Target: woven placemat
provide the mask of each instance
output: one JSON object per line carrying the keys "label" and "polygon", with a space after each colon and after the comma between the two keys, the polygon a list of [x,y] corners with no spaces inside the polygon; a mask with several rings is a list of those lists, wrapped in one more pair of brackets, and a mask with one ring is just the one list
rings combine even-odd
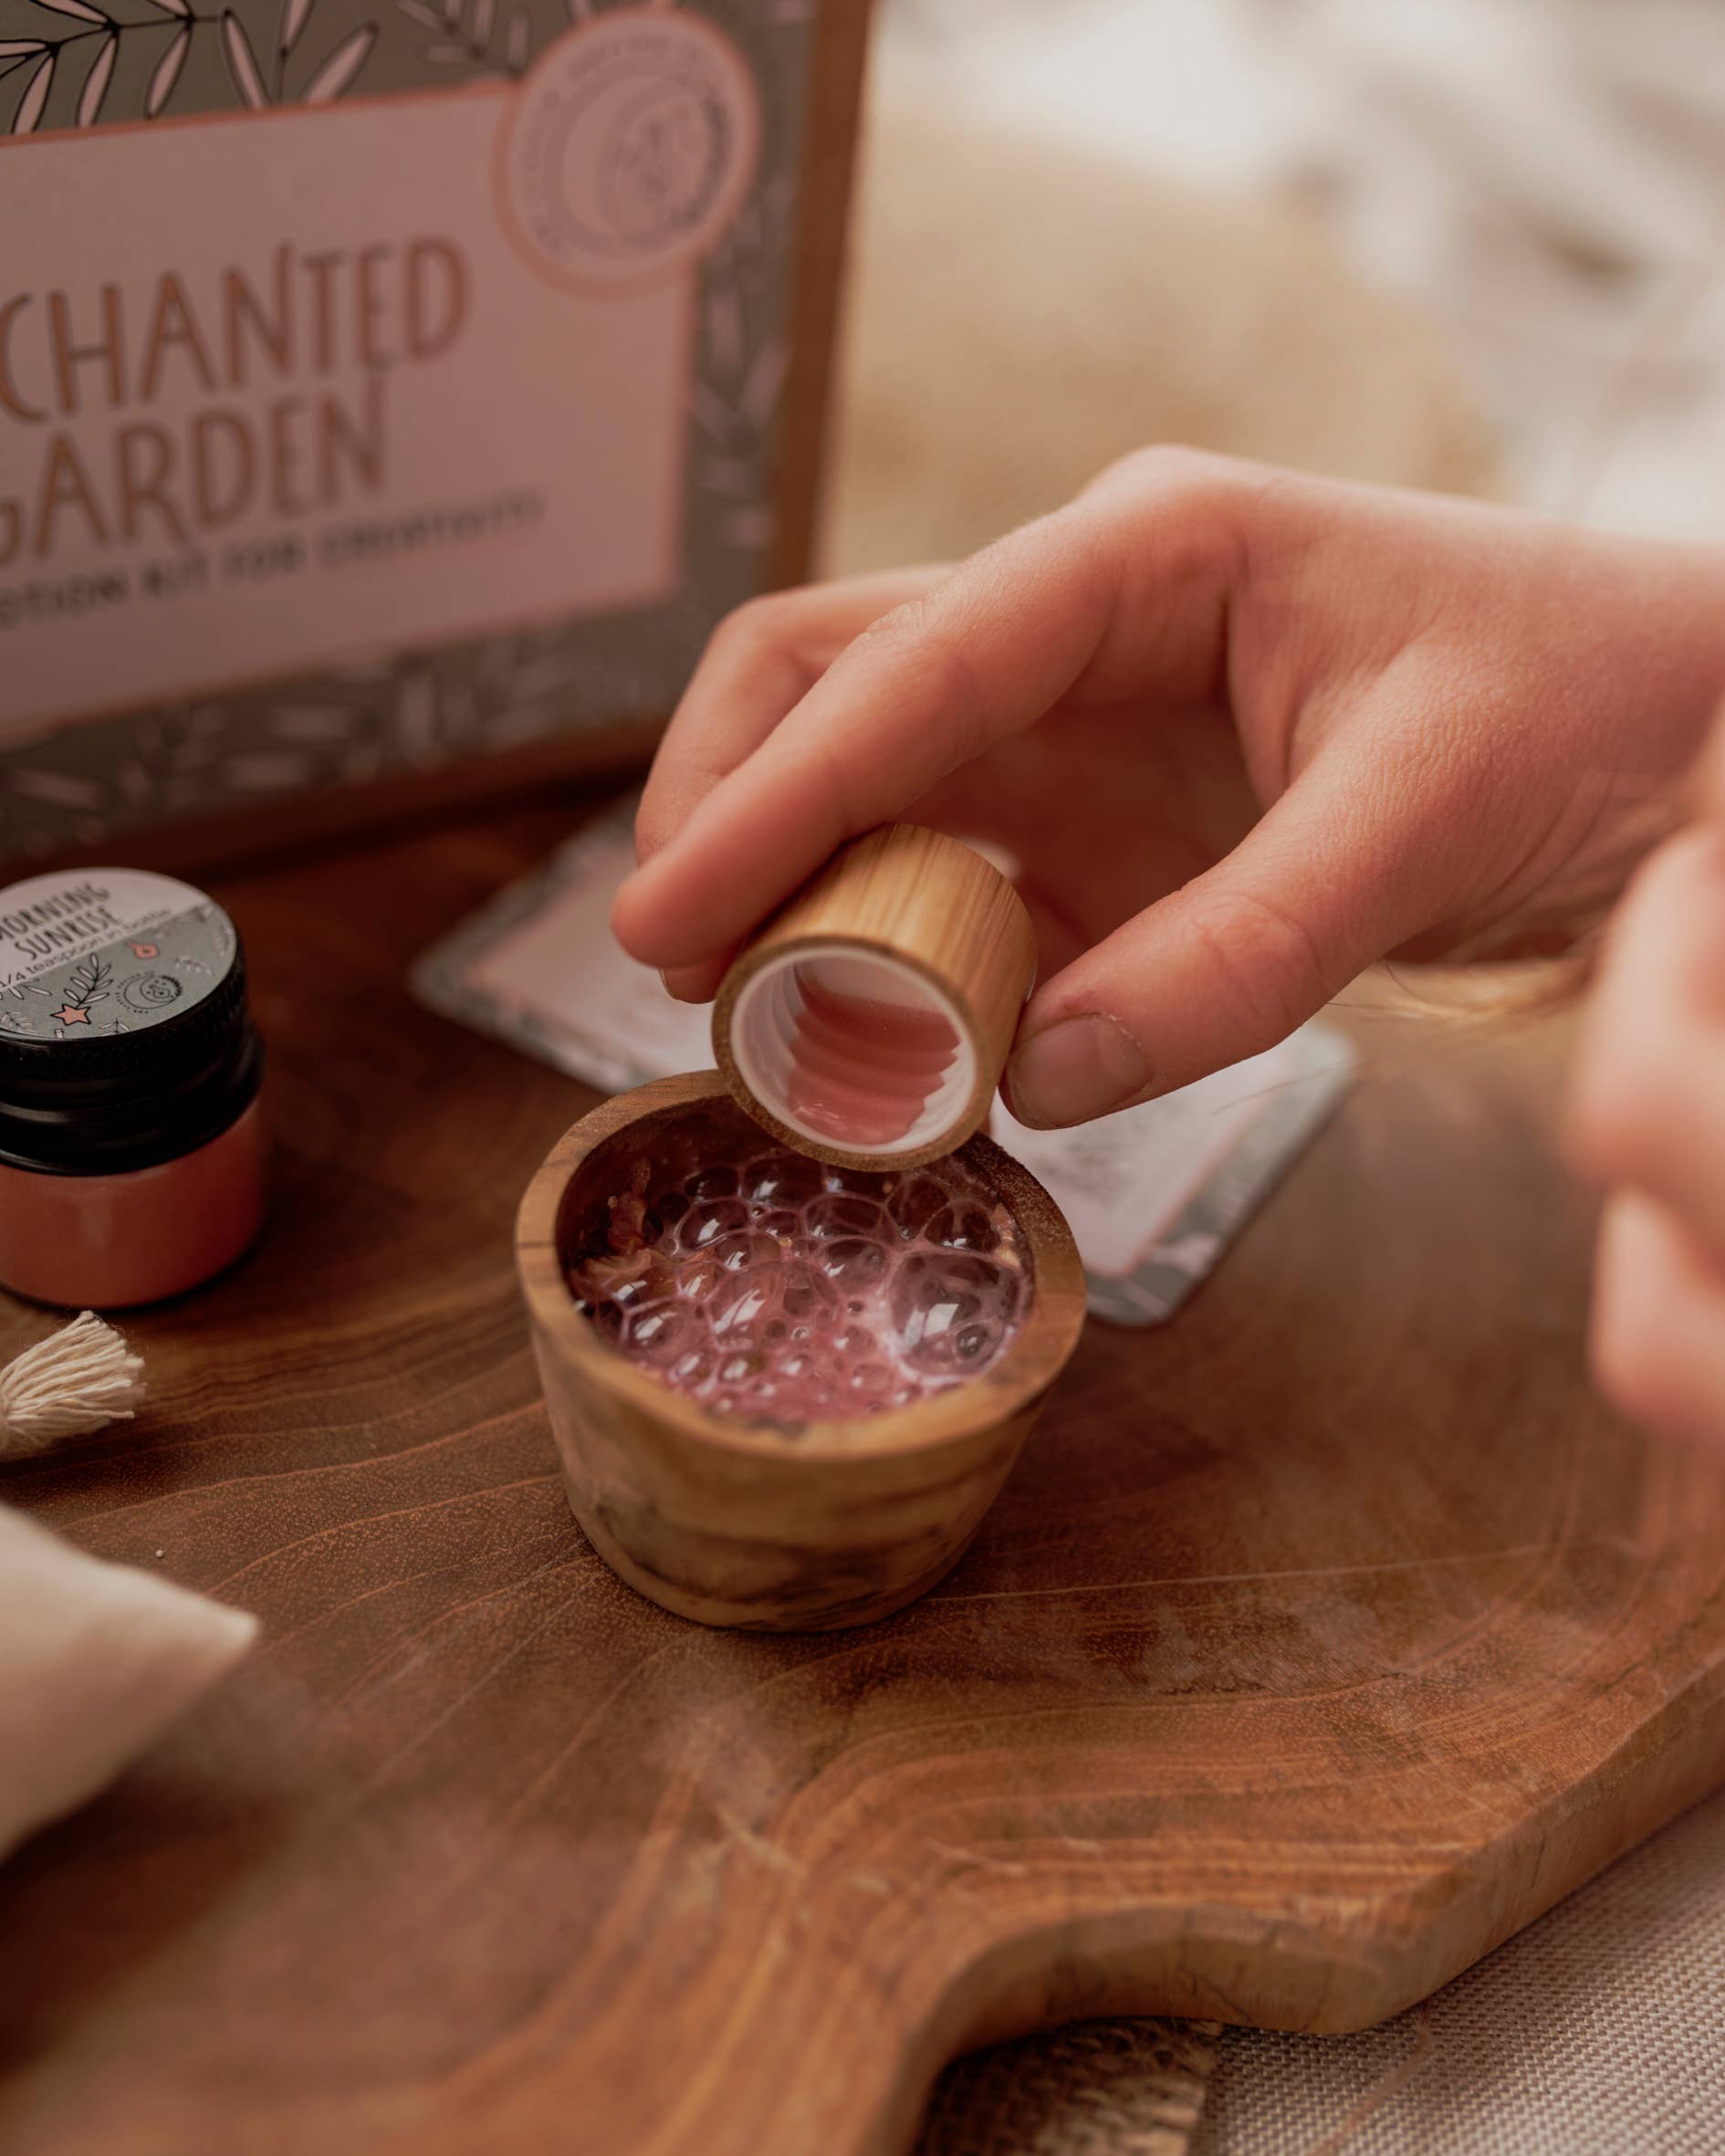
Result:
{"label": "woven placemat", "polygon": [[1078,2024],[970,2054],[951,2065],[936,2085],[915,2156],[1186,2156],[1215,2059],[1218,2025],[1148,2019]]}
{"label": "woven placemat", "polygon": [[1355,2036],[1326,2039],[1148,2019],[1078,2025],[956,2061],[937,2083],[915,2156],[1697,2156],[1725,2150],[1725,1792],[1658,1834],[1416,2010]]}
{"label": "woven placemat", "polygon": [[1725,2148],[1725,1793],[1668,1826],[1412,2013],[1352,2036],[1320,2039],[1233,2028],[1224,2034],[1193,2148],[1206,2156],[1714,2156]]}

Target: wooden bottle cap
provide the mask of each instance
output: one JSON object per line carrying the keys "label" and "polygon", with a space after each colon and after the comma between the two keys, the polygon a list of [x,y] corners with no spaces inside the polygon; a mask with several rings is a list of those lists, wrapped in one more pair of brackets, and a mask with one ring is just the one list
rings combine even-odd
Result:
{"label": "wooden bottle cap", "polygon": [[738,1104],[785,1144],[830,1164],[875,1170],[917,1167],[957,1149],[984,1124],[1035,973],[1035,938],[1029,916],[1012,884],[969,845],[929,830],[904,824],[883,827],[845,846],[755,937],[732,965],[717,994],[713,1030],[716,1062]]}

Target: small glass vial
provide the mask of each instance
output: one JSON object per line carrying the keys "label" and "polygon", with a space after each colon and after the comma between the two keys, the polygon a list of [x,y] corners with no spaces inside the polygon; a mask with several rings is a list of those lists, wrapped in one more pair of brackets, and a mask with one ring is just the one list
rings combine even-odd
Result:
{"label": "small glass vial", "polygon": [[89,869],[34,877],[0,891],[0,1286],[42,1303],[112,1310],[157,1301],[200,1285],[244,1253],[262,1225],[267,1149],[257,1106],[263,1052],[247,1008],[245,956],[229,916],[204,893],[172,878],[125,869]]}

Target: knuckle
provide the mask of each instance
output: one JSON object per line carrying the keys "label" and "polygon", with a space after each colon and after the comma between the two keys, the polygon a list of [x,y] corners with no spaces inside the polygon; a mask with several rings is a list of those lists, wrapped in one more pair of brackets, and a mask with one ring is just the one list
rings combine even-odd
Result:
{"label": "knuckle", "polygon": [[1284,1038],[1320,1009],[1341,986],[1312,931],[1293,909],[1257,893],[1238,891],[1208,898],[1192,915],[1191,932],[1212,963],[1215,992],[1240,1037],[1268,1047]]}
{"label": "knuckle", "polygon": [[708,638],[706,654],[748,653],[779,646],[791,640],[800,612],[800,591],[777,591],[758,594],[741,602],[720,621]]}
{"label": "knuckle", "polygon": [[1084,496],[1125,494],[1139,501],[1148,496],[1161,508],[1173,504],[1201,508],[1233,495],[1249,468],[1235,458],[1172,442],[1149,445],[1133,451],[1103,468],[1082,490]]}
{"label": "knuckle", "polygon": [[1239,585],[1248,576],[1254,551],[1271,533],[1299,529],[1301,491],[1312,483],[1248,462],[1177,445],[1158,445],[1140,450],[1104,471],[1073,507],[1074,513],[1095,527],[1113,549],[1124,549],[1128,559],[1155,559],[1165,582],[1194,571]]}
{"label": "knuckle", "polygon": [[862,627],[854,642],[858,646],[879,653],[912,652],[936,633],[936,612],[930,596],[919,596],[901,602]]}

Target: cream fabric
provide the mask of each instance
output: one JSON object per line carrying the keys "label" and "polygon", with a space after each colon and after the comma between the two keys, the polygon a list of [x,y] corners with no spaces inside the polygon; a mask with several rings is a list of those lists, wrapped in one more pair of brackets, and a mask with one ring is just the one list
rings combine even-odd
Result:
{"label": "cream fabric", "polygon": [[[1492,489],[1497,460],[1423,320],[1349,274],[1312,218],[1283,201],[1218,195],[994,117],[916,46],[888,36],[872,60],[870,119],[847,293],[848,330],[838,372],[839,440],[822,549],[825,572],[843,574],[960,556],[1065,500],[1111,461],[1148,443],[1168,440],[1366,480],[1469,492]],[[1056,49],[1067,28],[1064,0],[1038,16]],[[1147,21],[1161,11],[1130,0]]]}
{"label": "cream fabric", "polygon": [[0,1857],[37,1827],[69,1811],[98,1792],[246,1650],[256,1632],[256,1620],[138,1570],[93,1559],[13,1511],[0,1508]]}
{"label": "cream fabric", "polygon": [[[1668,536],[1725,538],[1725,9],[1711,0],[887,0],[883,22],[944,81],[952,109],[1007,120],[1112,162],[1126,178],[1144,171],[1248,197],[1290,188],[1311,204],[1356,269],[1416,302],[1464,371],[1469,392],[1496,426],[1511,493],[1535,507]],[[1326,400],[1307,382],[1308,332],[1285,340],[1260,377],[1293,376],[1321,425]],[[1183,326],[1188,294],[1153,256],[1155,288],[1178,295],[1166,319]],[[1085,363],[1102,317],[1092,310],[1071,341]],[[995,432],[1013,442],[1031,416],[1015,411]],[[1146,368],[1160,367],[1166,335],[1138,348]]]}
{"label": "cream fabric", "polygon": [[1231,2030],[1224,2036],[1191,2156],[1708,2156],[1725,2148],[1725,1795],[1713,1798],[1627,1857],[1414,2013],[1352,2038],[1313,2039]]}

